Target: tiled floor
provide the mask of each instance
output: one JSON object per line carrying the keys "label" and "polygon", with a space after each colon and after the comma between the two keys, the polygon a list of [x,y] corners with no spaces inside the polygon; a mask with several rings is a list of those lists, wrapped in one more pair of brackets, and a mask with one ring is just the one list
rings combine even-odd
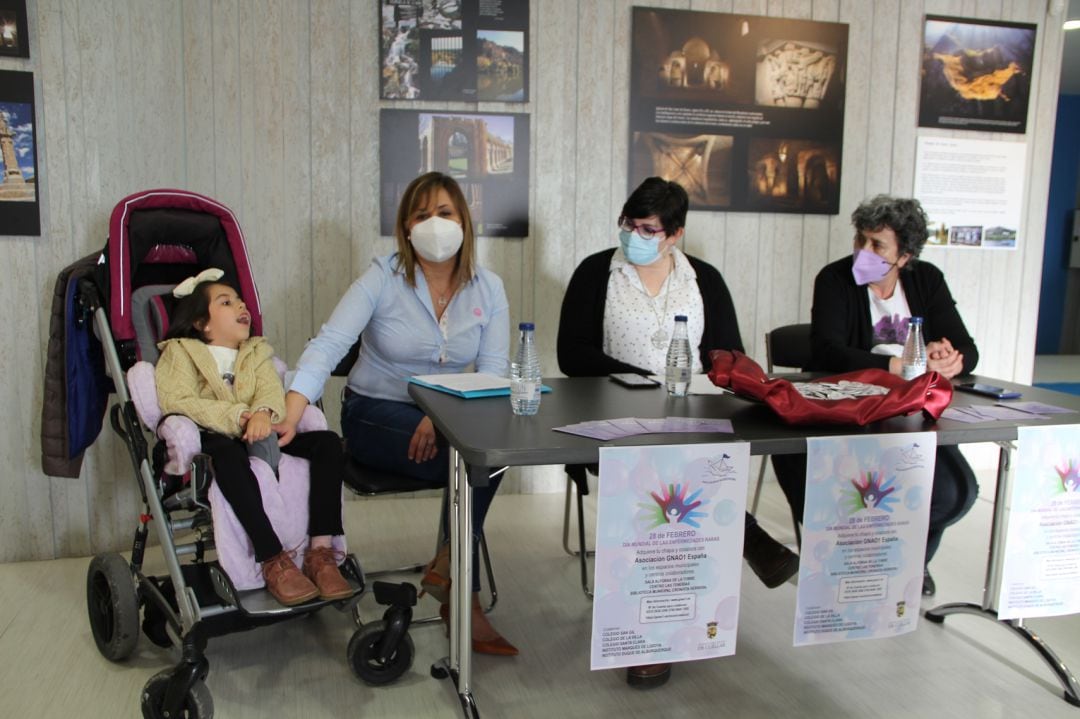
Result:
{"label": "tiled floor", "polygon": [[[575,562],[561,551],[559,531],[563,498],[552,495],[510,495],[496,499],[488,524],[501,594],[492,621],[523,650],[517,659],[476,657],[474,680],[482,717],[859,717],[1071,717],[1080,712],[1062,702],[1060,690],[1035,654],[1006,630],[976,617],[954,617],[941,626],[922,621],[917,631],[899,638],[793,649],[794,585],[767,590],[745,569],[736,656],[677,666],[670,684],[646,693],[627,688],[619,671],[589,672],[588,657],[592,605],[580,592]],[[354,679],[345,663],[345,647],[354,629],[348,617],[331,610],[309,618],[213,640],[207,653],[212,667],[207,681],[220,717],[453,717],[460,713],[449,685],[429,678],[429,665],[447,651],[441,626],[413,628],[417,656],[411,671],[395,685],[374,689]],[[0,717],[137,716],[140,688],[151,675],[175,661],[175,656],[142,639],[132,659],[114,665],[97,654],[87,623],[84,594],[86,558],[0,565],[0,664],[3,668]],[[397,499],[347,503],[347,529],[355,550],[368,565],[414,560],[430,552],[437,499]],[[933,565],[939,588],[936,601],[979,600],[991,506],[981,499],[968,517],[950,530]],[[1080,616],[1031,621],[1068,663],[1080,667]],[[790,534],[785,505],[775,484],[768,485],[759,515],[777,535]],[[367,615],[376,616],[374,605],[365,604]]]}

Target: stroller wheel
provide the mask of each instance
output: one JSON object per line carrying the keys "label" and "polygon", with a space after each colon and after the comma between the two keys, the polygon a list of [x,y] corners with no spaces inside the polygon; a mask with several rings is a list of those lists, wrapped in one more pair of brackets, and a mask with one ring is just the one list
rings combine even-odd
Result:
{"label": "stroller wheel", "polygon": [[412,665],[415,651],[413,640],[406,632],[387,660],[382,660],[379,656],[379,651],[386,628],[385,622],[379,621],[365,625],[354,634],[347,647],[347,658],[351,669],[358,678],[370,685],[382,685],[391,683],[404,674]]}
{"label": "stroller wheel", "polygon": [[[167,689],[172,676],[172,670],[165,670],[153,676],[144,686],[141,697],[142,716],[146,719],[164,719],[163,706]],[[214,711],[212,698],[208,689],[202,681],[196,681],[187,692],[182,710],[176,717],[187,719],[212,719]]]}
{"label": "stroller wheel", "polygon": [[87,605],[90,624],[96,645],[102,655],[112,661],[120,661],[127,658],[134,651],[139,635],[138,595],[134,578],[129,563],[120,554],[111,553],[94,556],[89,566],[87,577]]}

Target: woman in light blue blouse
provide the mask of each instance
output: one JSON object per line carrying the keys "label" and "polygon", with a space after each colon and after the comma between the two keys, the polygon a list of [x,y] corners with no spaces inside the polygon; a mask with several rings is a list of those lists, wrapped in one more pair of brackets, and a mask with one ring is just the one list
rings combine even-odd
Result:
{"label": "woman in light blue blouse", "polygon": [[[327,377],[362,334],[359,357],[349,373],[342,409],[342,429],[351,453],[361,464],[427,480],[448,481],[448,446],[406,392],[409,376],[476,370],[505,377],[508,369],[509,331],[508,304],[500,277],[475,265],[475,238],[467,203],[455,179],[435,171],[414,179],[406,189],[399,206],[395,227],[397,253],[376,259],[370,268],[351,285],[325,324],[301,356],[286,399],[288,417],[278,431],[283,444],[290,440],[305,406],[320,397]],[[473,641],[474,651],[504,655],[518,652],[490,626],[474,594]],[[421,581],[425,589],[443,603],[443,615],[448,615],[449,585],[449,545],[445,542]],[[473,562],[476,567],[476,539],[500,480],[495,477],[487,488],[475,488]],[[474,593],[479,591],[479,578],[474,575]]]}

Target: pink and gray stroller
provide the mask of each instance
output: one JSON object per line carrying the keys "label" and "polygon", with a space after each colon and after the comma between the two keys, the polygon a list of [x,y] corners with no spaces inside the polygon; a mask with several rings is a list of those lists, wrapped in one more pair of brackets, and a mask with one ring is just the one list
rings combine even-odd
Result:
{"label": "pink and gray stroller", "polygon": [[[106,658],[119,662],[134,652],[140,629],[154,645],[181,647],[181,662],[149,679],[142,693],[143,717],[210,717],[214,709],[205,682],[209,665],[204,653],[208,638],[308,614],[329,604],[353,613],[366,584],[362,570],[354,555],[347,555],[341,571],[355,589],[351,598],[336,602],[314,601],[294,607],[282,607],[265,591],[248,538],[214,484],[210,457],[199,453],[199,428],[185,416],[161,416],[153,380],[156,343],[168,329],[174,285],[206,267],[220,267],[251,310],[253,334],[261,334],[262,313],[242,233],[233,212],[214,200],[186,191],[161,189],[138,193],[121,200],[112,213],[108,242],[95,270],[82,275],[73,294],[72,317],[92,325],[104,354],[104,370],[112,378],[118,400],[109,411],[110,424],[127,446],[144,505],[137,524],[130,562],[117,552],[94,556],[87,573],[87,599],[90,622],[97,647]],[[411,666],[414,650],[408,630],[416,595],[413,585],[374,583],[375,601],[388,606],[382,621],[361,625],[348,645],[349,666],[365,682],[381,685],[395,680]],[[251,459],[267,513],[284,546],[295,547],[306,543],[307,461],[282,455],[277,475],[260,459]],[[143,558],[151,526],[165,555],[166,576],[144,575]],[[326,421],[319,409],[309,406],[299,430],[326,429]]]}

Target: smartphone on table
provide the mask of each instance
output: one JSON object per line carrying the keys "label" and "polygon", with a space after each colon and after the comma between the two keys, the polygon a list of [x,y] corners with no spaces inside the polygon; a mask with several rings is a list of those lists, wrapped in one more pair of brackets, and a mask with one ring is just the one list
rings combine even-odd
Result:
{"label": "smartphone on table", "polygon": [[1022,397],[1021,393],[1008,390],[1002,387],[976,382],[967,382],[956,385],[956,389],[997,399],[1014,399]]}
{"label": "smartphone on table", "polygon": [[639,374],[633,373],[614,373],[609,375],[610,379],[624,387],[634,389],[648,388],[660,386],[660,382]]}

